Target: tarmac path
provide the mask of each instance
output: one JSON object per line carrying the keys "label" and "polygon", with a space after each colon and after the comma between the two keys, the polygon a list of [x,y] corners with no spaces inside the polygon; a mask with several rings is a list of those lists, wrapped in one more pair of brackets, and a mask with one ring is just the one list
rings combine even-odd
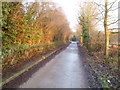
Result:
{"label": "tarmac path", "polygon": [[81,58],[80,57],[78,53],[78,48],[76,43],[71,43],[66,49],[57,55],[56,54],[55,58],[48,62],[45,66],[41,68],[36,72],[25,82],[18,87],[20,88],[86,88],[90,87],[88,85],[87,75],[82,64]]}

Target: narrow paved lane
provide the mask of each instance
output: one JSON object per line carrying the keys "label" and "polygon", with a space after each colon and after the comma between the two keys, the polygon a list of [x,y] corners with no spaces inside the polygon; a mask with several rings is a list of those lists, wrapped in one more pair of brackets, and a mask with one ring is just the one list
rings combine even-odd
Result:
{"label": "narrow paved lane", "polygon": [[85,73],[84,68],[82,64],[81,59],[79,57],[77,44],[76,43],[72,43],[74,44],[71,44],[63,51],[57,55],[56,55],[54,59],[53,59],[49,62],[43,67],[39,69],[36,73],[33,74],[31,78],[29,78],[26,82],[19,86],[19,88],[84,88],[88,87],[87,76]]}

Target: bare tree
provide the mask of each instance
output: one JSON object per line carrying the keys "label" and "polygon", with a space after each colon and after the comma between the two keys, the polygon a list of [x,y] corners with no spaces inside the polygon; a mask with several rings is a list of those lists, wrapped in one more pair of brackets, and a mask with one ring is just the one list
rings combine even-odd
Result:
{"label": "bare tree", "polygon": [[114,11],[118,9],[118,6],[117,8],[113,6],[115,5],[114,4],[119,0],[116,0],[110,3],[109,2],[108,0],[105,0],[104,5],[96,3],[98,6],[98,7],[102,8],[98,11],[101,13],[98,14],[99,16],[102,15],[101,17],[95,19],[98,19],[98,23],[99,21],[103,21],[104,26],[105,38],[105,50],[104,51],[106,58],[109,56],[109,47],[110,41],[109,43],[110,39],[109,41],[111,32],[110,30],[114,30],[119,28],[110,28],[111,25],[116,24],[118,23],[119,19],[117,19],[117,20],[112,17],[113,16],[108,14],[112,11]]}

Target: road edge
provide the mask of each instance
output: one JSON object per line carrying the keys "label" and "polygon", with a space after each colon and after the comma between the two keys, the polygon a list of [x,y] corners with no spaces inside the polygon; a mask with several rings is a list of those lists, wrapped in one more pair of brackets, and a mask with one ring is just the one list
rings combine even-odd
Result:
{"label": "road edge", "polygon": [[[3,81],[2,82],[1,84],[0,82],[1,87],[2,87],[6,84],[18,77],[24,73],[29,71],[29,70],[35,66],[40,63],[42,63],[42,61],[43,61],[47,58],[54,54],[58,51],[67,47],[69,44],[69,43],[64,46],[66,47],[61,47],[53,51],[48,54],[45,55],[40,58],[42,59],[40,59],[33,64],[21,70],[17,73],[16,73],[11,77]],[[60,52],[61,52],[62,51],[60,51]]]}

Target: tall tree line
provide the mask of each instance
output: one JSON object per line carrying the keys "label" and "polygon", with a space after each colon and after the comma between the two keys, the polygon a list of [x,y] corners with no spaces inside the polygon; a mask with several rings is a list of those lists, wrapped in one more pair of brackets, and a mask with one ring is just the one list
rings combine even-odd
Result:
{"label": "tall tree line", "polygon": [[[38,2],[24,3],[24,4],[21,2],[2,2],[2,13],[3,15],[1,25],[2,23],[2,44],[3,44],[2,48],[3,60],[3,64],[11,64],[12,61],[15,61],[15,59],[14,57],[18,58],[17,57],[17,55],[15,56],[15,52],[19,55],[24,52],[25,53],[26,53],[25,49],[30,49],[33,47],[38,46],[38,47],[42,45],[40,44],[46,44],[42,47],[45,47],[45,45],[49,46],[52,44],[54,48],[56,45],[55,41],[56,42],[61,43],[59,42],[67,43],[71,34],[71,29],[70,31],[69,25],[65,16],[63,13],[62,9],[54,4],[53,2],[49,2],[45,1],[47,2]],[[29,50],[26,55],[29,56],[30,52],[34,52],[34,50]],[[35,52],[39,51],[40,52],[42,50],[37,49],[37,51],[35,48]],[[16,62],[17,64],[17,59],[16,61],[15,64]],[[25,58],[25,54],[24,55]]]}

